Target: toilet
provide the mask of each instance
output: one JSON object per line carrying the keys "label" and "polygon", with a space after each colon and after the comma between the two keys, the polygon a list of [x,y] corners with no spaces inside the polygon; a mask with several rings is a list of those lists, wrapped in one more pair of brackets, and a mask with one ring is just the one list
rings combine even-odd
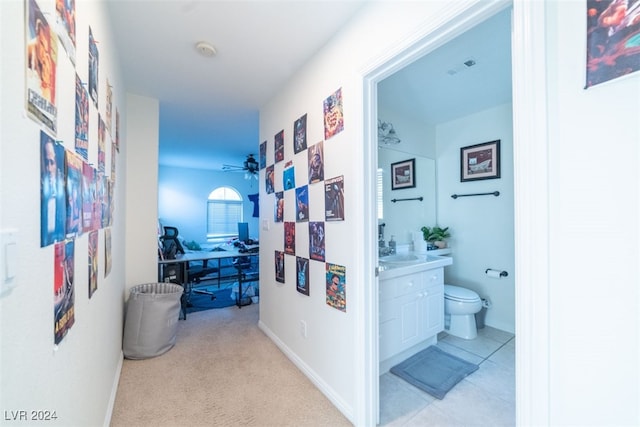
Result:
{"label": "toilet", "polygon": [[482,308],[482,301],[477,293],[469,289],[454,285],[444,284],[445,318],[445,328],[446,332],[454,336],[469,340],[477,337],[477,332],[475,316]]}

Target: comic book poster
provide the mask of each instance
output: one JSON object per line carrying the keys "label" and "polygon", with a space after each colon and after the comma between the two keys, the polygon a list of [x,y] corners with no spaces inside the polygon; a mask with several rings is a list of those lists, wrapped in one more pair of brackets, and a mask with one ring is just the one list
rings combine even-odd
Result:
{"label": "comic book poster", "polygon": [[259,169],[261,170],[265,168],[266,166],[266,153],[267,141],[263,141],[259,146]]}
{"label": "comic book poster", "polygon": [[104,233],[105,243],[105,272],[104,277],[106,278],[110,274],[112,266],[111,245],[111,229],[105,229],[105,235]]}
{"label": "comic book poster", "polygon": [[295,189],[296,195],[296,222],[304,222],[309,220],[309,209],[308,186],[306,185]]}
{"label": "comic book poster", "polygon": [[294,122],[294,153],[296,154],[306,149],[307,147],[307,115],[306,113]]}
{"label": "comic book poster", "polygon": [[285,192],[281,191],[275,193],[274,219],[274,222],[283,222],[284,212],[284,193]]}
{"label": "comic book poster", "polygon": [[308,148],[308,172],[309,184],[317,183],[324,180],[324,163],[323,144],[323,140]]}
{"label": "comic book poster", "polygon": [[66,195],[65,166],[65,151],[64,147],[43,131],[40,132],[40,149],[41,155],[40,164],[41,228],[41,247],[45,247],[55,242],[64,241],[66,233],[66,208],[67,204]]}
{"label": "comic book poster", "polygon": [[119,111],[116,107],[116,117],[115,142],[115,146],[117,151],[119,152],[120,142],[120,118]]}
{"label": "comic book poster", "polygon": [[31,118],[40,123],[55,136],[57,132],[56,81],[56,77],[58,54],[58,40],[35,0],[27,0],[26,21],[26,92],[27,110]]}
{"label": "comic book poster", "polygon": [[295,255],[295,222],[284,222],[284,251],[286,254]]}
{"label": "comic book poster", "polygon": [[114,181],[115,183],[116,175],[116,156],[117,152],[115,143],[111,143],[111,162],[110,179]]}
{"label": "comic book poster", "polygon": [[326,263],[326,304],[346,313],[346,294],[345,290],[346,286],[346,267],[339,265],[330,263]]}
{"label": "comic book poster", "polygon": [[89,27],[89,47],[88,45],[89,55],[88,54],[89,61],[88,65],[89,71],[89,81],[88,83],[90,96],[93,101],[96,108],[98,108],[98,76],[99,54],[96,41],[94,39],[91,27]]}
{"label": "comic book poster", "polygon": [[66,182],[67,204],[66,208],[67,218],[66,231],[67,237],[73,237],[82,234],[81,220],[82,214],[82,182],[83,160],[75,153],[65,150],[66,166]]}
{"label": "comic book poster", "polygon": [[105,146],[106,133],[105,130],[105,124],[100,114],[98,116],[98,165],[97,170],[101,172],[105,172],[106,155]]}
{"label": "comic book poster", "polygon": [[100,189],[98,193],[100,202],[100,208],[101,222],[99,228],[105,228],[109,226],[110,216],[110,210],[109,203],[110,205],[108,186],[108,179],[104,173],[99,173],[99,177],[100,181],[97,185],[99,189]]}
{"label": "comic book poster", "polygon": [[342,94],[341,88],[324,100],[323,105],[324,129],[325,141],[344,130],[343,109]]}
{"label": "comic book poster", "polygon": [[89,116],[89,107],[88,94],[78,75],[76,73],[75,98],[75,150],[86,162],[88,159],[88,138]]}
{"label": "comic book poster", "polygon": [[640,0],[587,0],[587,49],[586,88],[626,75],[636,72],[640,69]]}
{"label": "comic book poster", "polygon": [[108,218],[108,226],[112,226],[113,224],[113,217],[115,201],[114,198],[114,194],[115,182],[111,179],[107,179],[107,183],[108,205],[108,209],[109,213]]}
{"label": "comic book poster", "polygon": [[87,232],[91,231],[94,223],[93,217],[94,211],[94,204],[96,193],[95,171],[93,167],[87,163],[83,163],[82,190],[82,228],[83,232]]}
{"label": "comic book poster", "polygon": [[274,165],[271,165],[266,168],[265,179],[265,184],[266,194],[270,194],[274,192],[275,178],[274,169]]}
{"label": "comic book poster", "polygon": [[305,295],[309,296],[309,272],[308,268],[309,260],[305,258],[300,257],[296,257],[296,287],[297,291]]}
{"label": "comic book poster", "polygon": [[110,84],[109,80],[107,77],[106,84],[105,97],[106,101],[105,114],[105,125],[109,135],[112,135],[112,119],[113,97],[113,88]]}
{"label": "comic book poster", "polygon": [[75,0],[55,0],[57,34],[71,61],[75,66],[76,46],[76,34],[75,11]]}
{"label": "comic book poster", "polygon": [[88,238],[88,295],[90,299],[98,288],[98,231],[94,230],[89,233]]}
{"label": "comic book poster", "polygon": [[284,130],[282,130],[276,134],[274,138],[274,153],[275,163],[277,163],[284,160]]}
{"label": "comic book poster", "polygon": [[54,247],[54,335],[54,341],[56,345],[60,343],[74,324],[75,320],[74,309],[75,298],[74,279],[74,240],[56,243]]}
{"label": "comic book poster", "polygon": [[284,190],[289,190],[295,188],[295,168],[292,161],[289,161],[285,166],[283,173],[283,186]]}
{"label": "comic book poster", "polygon": [[275,280],[281,283],[285,283],[285,261],[284,252],[275,250],[275,257],[274,261],[275,267]]}
{"label": "comic book poster", "polygon": [[321,261],[325,262],[325,231],[324,222],[315,222],[311,221],[313,222],[309,222],[309,242],[310,258],[314,260]]}
{"label": "comic book poster", "polygon": [[343,175],[325,180],[324,184],[325,186],[325,221],[340,221],[345,219],[344,208],[344,188]]}

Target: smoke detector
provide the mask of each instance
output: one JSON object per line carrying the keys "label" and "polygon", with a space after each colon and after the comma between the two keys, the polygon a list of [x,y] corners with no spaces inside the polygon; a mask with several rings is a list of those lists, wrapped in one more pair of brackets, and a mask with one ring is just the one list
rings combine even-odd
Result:
{"label": "smoke detector", "polygon": [[216,54],[216,50],[214,46],[207,42],[201,41],[197,43],[196,43],[195,47],[200,54],[206,57],[212,57]]}

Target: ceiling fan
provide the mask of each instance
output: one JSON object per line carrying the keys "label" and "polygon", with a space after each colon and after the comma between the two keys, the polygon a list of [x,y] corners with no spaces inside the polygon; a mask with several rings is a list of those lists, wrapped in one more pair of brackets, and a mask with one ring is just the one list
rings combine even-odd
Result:
{"label": "ceiling fan", "polygon": [[232,171],[245,172],[245,178],[250,179],[253,177],[258,178],[259,168],[259,163],[255,159],[253,154],[249,154],[244,162],[242,166],[238,165],[232,165],[224,164],[222,168],[223,171]]}

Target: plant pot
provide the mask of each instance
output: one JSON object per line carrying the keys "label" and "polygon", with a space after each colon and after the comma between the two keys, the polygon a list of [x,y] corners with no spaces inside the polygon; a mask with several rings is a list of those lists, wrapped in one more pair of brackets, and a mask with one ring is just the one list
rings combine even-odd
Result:
{"label": "plant pot", "polygon": [[445,241],[434,241],[433,244],[439,249],[443,249],[447,247],[447,242]]}

